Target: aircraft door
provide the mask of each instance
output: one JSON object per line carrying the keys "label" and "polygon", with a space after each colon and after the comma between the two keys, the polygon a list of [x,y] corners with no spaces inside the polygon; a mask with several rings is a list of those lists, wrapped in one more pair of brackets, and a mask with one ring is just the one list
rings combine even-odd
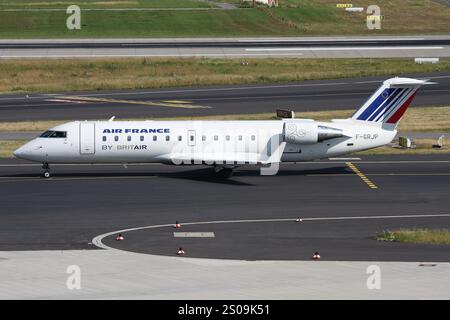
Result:
{"label": "aircraft door", "polygon": [[95,154],[95,123],[93,122],[84,122],[80,123],[80,154],[83,155],[91,155]]}

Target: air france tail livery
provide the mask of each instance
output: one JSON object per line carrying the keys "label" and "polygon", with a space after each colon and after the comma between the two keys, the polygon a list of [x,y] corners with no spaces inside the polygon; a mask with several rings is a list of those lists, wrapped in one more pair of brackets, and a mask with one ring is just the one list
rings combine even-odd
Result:
{"label": "air france tail livery", "polygon": [[[234,168],[246,164],[258,165],[264,168],[277,166],[281,162],[298,162],[343,155],[354,152],[379,147],[390,143],[396,135],[398,124],[414,97],[419,87],[430,82],[407,78],[393,78],[385,81],[382,85],[350,119],[336,119],[329,122],[323,122],[306,119],[288,119],[265,121],[112,121],[77,121],[64,124],[52,128],[15,151],[14,155],[19,158],[42,163],[45,177],[50,177],[50,164],[65,163],[159,163],[179,165],[185,164],[205,164],[213,166],[220,175],[230,176]],[[272,171],[268,170],[266,174],[275,174],[278,170]]]}

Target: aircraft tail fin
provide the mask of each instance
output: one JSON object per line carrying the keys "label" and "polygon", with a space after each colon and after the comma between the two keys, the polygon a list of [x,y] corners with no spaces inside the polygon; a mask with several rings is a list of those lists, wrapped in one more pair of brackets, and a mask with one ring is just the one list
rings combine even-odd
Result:
{"label": "aircraft tail fin", "polygon": [[353,120],[365,121],[374,123],[387,124],[397,126],[402,117],[414,98],[418,89],[423,85],[432,83],[426,80],[422,80],[407,78],[397,78],[399,77],[386,80],[364,104],[352,117]]}

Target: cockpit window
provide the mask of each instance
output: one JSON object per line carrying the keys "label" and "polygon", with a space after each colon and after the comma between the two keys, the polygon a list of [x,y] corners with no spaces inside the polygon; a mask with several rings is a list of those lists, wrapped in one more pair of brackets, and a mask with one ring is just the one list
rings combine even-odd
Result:
{"label": "cockpit window", "polygon": [[54,131],[50,137],[55,138],[66,138],[67,136],[67,132],[65,131]]}
{"label": "cockpit window", "polygon": [[65,131],[46,131],[40,135],[40,137],[45,138],[66,138],[67,136],[67,132]]}
{"label": "cockpit window", "polygon": [[54,132],[52,131],[46,131],[39,136],[41,137],[48,137]]}

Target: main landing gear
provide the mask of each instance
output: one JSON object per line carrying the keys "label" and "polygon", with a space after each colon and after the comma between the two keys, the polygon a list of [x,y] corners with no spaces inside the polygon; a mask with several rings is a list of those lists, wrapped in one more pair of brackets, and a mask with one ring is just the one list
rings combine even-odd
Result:
{"label": "main landing gear", "polygon": [[43,178],[50,178],[51,174],[50,173],[50,168],[48,163],[43,163],[42,169],[43,167],[44,171],[42,175]]}
{"label": "main landing gear", "polygon": [[221,178],[227,179],[232,177],[234,168],[232,167],[215,166],[214,168],[216,177]]}

